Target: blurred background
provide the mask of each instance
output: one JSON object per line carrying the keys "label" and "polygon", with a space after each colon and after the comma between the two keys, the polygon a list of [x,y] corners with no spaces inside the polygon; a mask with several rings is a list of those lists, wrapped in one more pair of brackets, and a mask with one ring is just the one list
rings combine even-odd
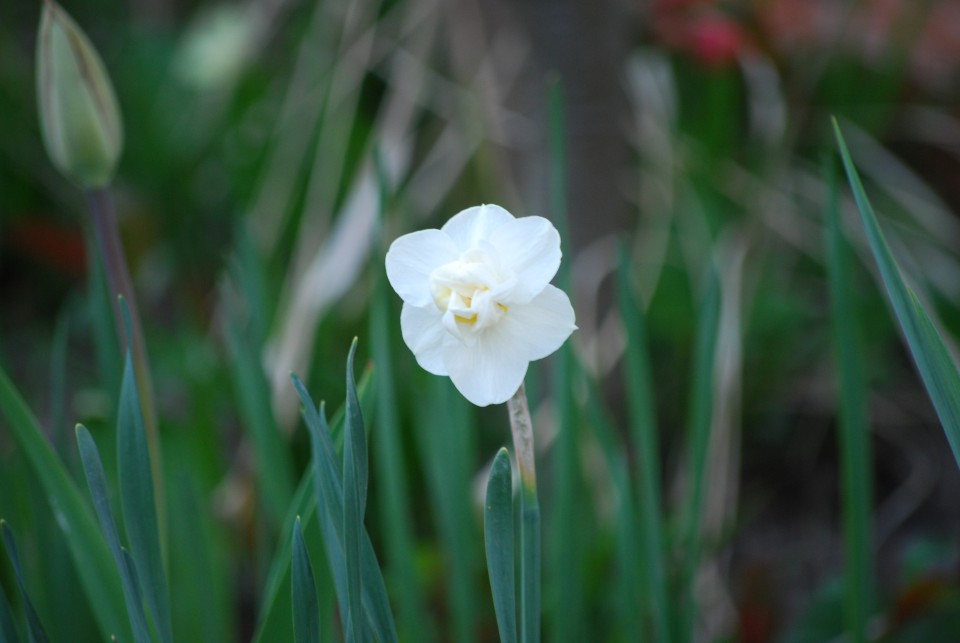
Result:
{"label": "blurred background", "polygon": [[[698,384],[712,392],[695,629],[698,641],[841,641],[843,632],[841,503],[835,360],[831,337],[824,223],[834,148],[829,117],[837,116],[901,267],[940,320],[950,344],[960,322],[960,0],[525,0],[253,0],[246,2],[64,0],[105,60],[123,109],[126,141],[113,193],[145,323],[160,415],[172,541],[193,543],[170,560],[176,630],[182,640],[250,640],[260,623],[265,578],[289,499],[310,455],[288,373],[298,372],[314,395],[336,409],[344,396],[343,365],[351,338],[360,336],[358,371],[369,361],[375,381],[387,356],[396,400],[390,451],[380,451],[383,409],[370,402],[372,483],[367,525],[383,566],[404,640],[485,641],[497,637],[482,557],[480,500],[489,460],[508,439],[504,409],[469,409],[444,382],[420,372],[398,334],[400,299],[384,292],[383,251],[399,234],[440,224],[466,206],[493,201],[517,215],[540,214],[566,224],[564,260],[578,319],[568,383],[549,359],[530,368],[544,509],[545,640],[637,640],[630,610],[646,618],[642,594],[621,593],[616,461],[636,480],[638,463],[627,404],[635,394],[623,372],[628,340],[614,280],[623,254],[637,307],[645,313],[656,413],[668,586],[683,563],[678,537],[689,480],[691,401]],[[39,2],[0,3],[0,358],[72,471],[80,472],[70,427],[81,420],[103,441],[110,440],[122,367],[101,275],[91,257],[86,199],[49,164],[38,129],[34,69]],[[870,629],[873,640],[950,641],[960,629],[960,474],[893,321],[849,194],[840,204],[853,256],[852,279],[871,432],[872,544],[877,596]],[[57,624],[56,640],[95,640],[89,607],[66,602],[58,589],[72,571],[35,478],[0,422],[0,513],[16,524],[41,613],[73,613]],[[713,266],[717,277],[716,346],[707,380],[697,381],[694,353]],[[257,440],[263,427],[284,445],[266,489]],[[402,507],[415,556],[404,563],[396,555],[395,507]],[[403,498],[386,499],[400,480]]]}

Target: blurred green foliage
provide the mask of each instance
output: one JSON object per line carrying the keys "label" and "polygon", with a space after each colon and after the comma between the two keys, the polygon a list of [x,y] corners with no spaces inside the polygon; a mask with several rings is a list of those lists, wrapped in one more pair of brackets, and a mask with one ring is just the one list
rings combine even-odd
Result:
{"label": "blurred green foliage", "polygon": [[[389,240],[482,201],[502,202],[519,214],[563,204],[525,183],[517,158],[534,157],[539,174],[549,174],[546,138],[536,133],[548,114],[529,110],[515,94],[547,95],[543,73],[516,66],[535,45],[510,12],[482,11],[481,49],[472,39],[474,3],[450,10],[427,1],[226,4],[99,1],[66,5],[100,51],[116,87],[128,136],[113,190],[144,319],[156,386],[163,448],[173,633],[176,640],[230,641],[293,631],[287,568],[295,508],[304,501],[311,446],[288,375],[296,370],[313,396],[338,409],[345,393],[342,363],[351,339],[360,335],[357,368],[373,361],[369,399],[361,401],[369,432],[371,485],[365,523],[382,568],[401,640],[496,640],[497,625],[483,563],[482,494],[490,461],[509,438],[503,409],[471,409],[446,382],[420,371],[398,335],[399,303],[383,286],[382,254]],[[630,33],[620,69],[628,109],[620,115],[631,160],[608,184],[633,205],[618,239],[580,245],[565,255],[581,328],[561,370],[535,363],[528,378],[538,431],[544,532],[544,639],[549,640],[659,640],[824,641],[843,633],[841,452],[837,444],[838,402],[823,235],[828,197],[820,159],[834,151],[828,117],[836,114],[902,271],[954,344],[960,311],[956,174],[960,53],[938,28],[958,12],[956,1],[900,3],[892,20],[881,3],[650,1],[620,17]],[[81,421],[97,442],[115,508],[119,500],[115,432],[123,363],[80,192],[59,176],[44,155],[37,123],[33,52],[40,5],[4,2],[0,17],[0,363],[31,408],[72,484],[83,491],[83,471],[69,428]],[[960,476],[887,304],[849,193],[842,191],[839,219],[851,249],[848,295],[858,334],[872,445],[873,533],[877,604],[868,619],[869,639],[889,641],[947,640],[960,620],[956,498]],[[12,418],[0,413],[0,513],[15,535],[28,593],[51,640],[102,640],[89,594],[61,589],[80,583],[45,486],[13,436]],[[643,394],[626,370],[624,338],[639,341],[615,303],[616,244],[625,247],[624,288],[645,321],[656,435],[650,463],[628,404]],[[337,605],[317,523],[303,514],[303,534],[315,576],[323,641],[340,635]],[[24,639],[23,604],[9,559],[0,556],[0,633],[7,635],[6,602]],[[658,513],[645,514],[642,466],[657,464]],[[651,529],[662,538],[663,590],[649,577]],[[691,434],[695,391],[702,391],[707,435]],[[717,341],[706,362],[698,362],[697,335],[714,331]],[[696,531],[689,532],[695,480],[704,484]],[[669,629],[653,627],[663,617],[649,592],[664,590]],[[704,311],[713,274],[716,278],[716,318]],[[690,464],[697,444],[707,452],[703,471]],[[566,216],[588,220],[604,213],[571,211]],[[695,623],[680,620],[689,599]]]}

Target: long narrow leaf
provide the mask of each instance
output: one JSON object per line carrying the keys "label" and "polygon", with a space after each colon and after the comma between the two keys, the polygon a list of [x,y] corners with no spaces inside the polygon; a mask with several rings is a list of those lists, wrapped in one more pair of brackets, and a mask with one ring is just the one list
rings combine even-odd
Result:
{"label": "long narrow leaf", "polygon": [[472,454],[474,433],[469,429],[470,415],[464,399],[456,392],[451,383],[440,378],[430,378],[423,398],[417,406],[417,441],[425,468],[428,495],[439,533],[439,544],[446,563],[445,581],[449,589],[446,599],[449,605],[451,638],[461,643],[471,643],[476,640],[477,607],[480,600],[473,582],[482,553],[475,538],[474,516],[464,499],[469,497],[473,458]]}
{"label": "long narrow leaf", "polygon": [[294,374],[294,384],[301,399],[302,413],[310,434],[314,492],[327,561],[334,583],[339,605],[341,621],[345,627],[349,621],[349,604],[344,553],[342,545],[343,531],[342,519],[343,515],[343,501],[340,468],[335,458],[327,424],[323,404],[317,409],[299,379]]}
{"label": "long narrow leaf", "polygon": [[681,570],[682,608],[678,621],[681,632],[680,640],[690,640],[697,612],[693,585],[698,567],[702,548],[700,522],[703,506],[704,490],[703,486],[711,428],[713,401],[713,375],[719,326],[720,306],[720,283],[714,267],[710,268],[706,290],[700,306],[692,377],[689,426],[688,433],[688,473],[690,480],[687,499],[684,504],[686,514],[683,518],[684,559]]}
{"label": "long narrow leaf", "polygon": [[512,494],[512,467],[507,449],[501,448],[494,459],[487,484],[484,514],[485,546],[488,573],[501,643],[517,643],[515,577],[513,505]]}
{"label": "long narrow leaf", "polygon": [[960,465],[960,373],[940,334],[915,296],[905,282],[881,229],[849,153],[838,124],[834,120],[834,129],[843,162],[861,217],[873,255],[878,267],[886,290],[921,377],[943,427],[956,460]]}
{"label": "long narrow leaf", "polygon": [[141,590],[148,606],[161,643],[172,643],[173,638],[169,602],[168,585],[162,556],[158,523],[156,498],[149,451],[131,354],[127,351],[118,411],[117,450],[120,496],[125,529],[132,558],[142,583]]}
{"label": "long narrow leaf", "polygon": [[378,373],[376,384],[376,412],[371,433],[376,436],[371,443],[376,470],[377,492],[381,511],[380,522],[384,531],[383,543],[386,549],[386,575],[394,581],[399,609],[399,630],[406,638],[415,637],[425,643],[433,640],[431,625],[423,606],[422,592],[417,582],[415,565],[414,532],[411,519],[412,509],[407,479],[407,469],[400,434],[391,351],[391,326],[388,322],[389,303],[387,282],[382,274],[377,280],[370,313],[370,336],[371,348]]}
{"label": "long narrow leaf", "polygon": [[131,626],[136,642],[147,643],[151,641],[143,605],[140,599],[136,581],[124,555],[110,502],[106,478],[99,452],[93,439],[86,427],[77,424],[76,436],[82,464],[90,493],[100,524],[114,558],[115,563],[121,578]]}
{"label": "long narrow leaf", "polygon": [[[317,500],[313,466],[308,466],[304,472],[298,485],[283,522],[284,528],[278,542],[278,550],[275,554],[268,573],[258,618],[257,630],[253,639],[255,643],[267,643],[277,640],[287,640],[292,636],[289,599],[290,572],[292,548],[292,533],[296,517],[302,517],[302,525],[306,528],[310,525],[317,510]],[[368,406],[372,390],[372,368],[366,368],[358,386],[358,395],[364,408]],[[334,448],[342,438],[345,413],[345,407],[341,407],[331,420],[331,440]]]}
{"label": "long narrow leaf", "polygon": [[621,253],[618,281],[619,306],[627,337],[626,360],[625,366],[631,424],[640,471],[640,524],[642,543],[643,577],[646,581],[646,595],[651,602],[653,618],[654,641],[670,641],[666,586],[663,559],[663,530],[661,504],[659,445],[655,413],[650,362],[648,353],[645,320],[629,280],[629,262],[625,253]]}
{"label": "long narrow leaf", "polygon": [[320,630],[319,609],[316,585],[312,567],[302,532],[300,517],[298,516],[294,526],[292,542],[292,581],[291,586],[293,610],[294,631],[296,643],[320,643]]}
{"label": "long narrow leaf", "polygon": [[870,533],[871,517],[871,453],[865,403],[866,383],[859,350],[860,342],[849,278],[849,253],[840,227],[836,173],[830,169],[828,176],[829,196],[827,212],[827,265],[832,304],[833,341],[839,377],[840,395],[839,437],[842,466],[842,487],[844,542],[845,611],[848,635],[857,643],[867,641],[867,621],[872,602],[873,572],[871,565],[872,550]]}
{"label": "long narrow leaf", "polygon": [[647,628],[644,624],[649,612],[636,607],[650,604],[642,594],[642,584],[646,582],[640,566],[637,542],[642,542],[639,536],[636,513],[639,505],[635,505],[632,484],[628,468],[626,451],[617,439],[617,431],[612,420],[608,417],[597,382],[587,376],[586,413],[604,453],[609,467],[612,486],[616,499],[616,541],[618,562],[616,566],[618,583],[611,593],[616,597],[617,617],[614,622],[614,629],[619,628],[625,638],[641,643],[649,639]]}
{"label": "long narrow leaf", "polygon": [[17,633],[11,607],[1,584],[0,587],[0,643],[19,643],[20,639]]}
{"label": "long narrow leaf", "polygon": [[0,519],[0,530],[2,530],[5,547],[12,564],[17,585],[22,601],[26,615],[28,636],[30,643],[44,643],[48,640],[46,634],[27,591],[24,576],[19,557],[14,536],[8,524]]}
{"label": "long narrow leaf", "polygon": [[[334,579],[341,608],[341,617],[347,622],[344,612],[346,593],[346,584],[342,535],[343,497],[340,470],[324,414],[317,409],[302,383],[295,375],[291,375],[295,388],[301,400],[303,417],[310,431],[314,450],[314,481],[317,491],[318,513],[329,565]],[[366,530],[361,527],[360,536],[360,572],[363,578],[370,581],[363,584],[361,602],[376,639],[385,643],[397,641],[396,627],[390,610],[385,587],[373,547]]]}
{"label": "long narrow leaf", "polygon": [[89,508],[75,484],[43,436],[37,422],[4,370],[0,367],[0,411],[7,419],[10,430],[42,486],[64,536],[64,541],[70,550],[81,582],[104,638],[116,635],[119,640],[131,639],[124,597],[120,581],[113,571],[110,551]]}
{"label": "long narrow leaf", "polygon": [[366,444],[362,419],[356,394],[353,373],[353,364],[357,343],[356,337],[352,343],[347,361],[347,371],[346,382],[347,392],[343,466],[343,539],[345,554],[345,567],[347,584],[348,620],[346,626],[348,643],[366,640],[361,603],[362,581],[360,570],[360,541],[359,534],[362,529],[366,490],[367,464]]}
{"label": "long narrow leaf", "polygon": [[226,323],[226,338],[233,366],[230,370],[234,383],[243,425],[254,446],[258,483],[261,489],[266,516],[271,526],[277,529],[284,517],[283,510],[288,506],[293,495],[293,468],[291,456],[283,437],[276,424],[271,408],[269,385],[257,355],[256,346],[249,337],[253,332],[243,333],[234,319]]}

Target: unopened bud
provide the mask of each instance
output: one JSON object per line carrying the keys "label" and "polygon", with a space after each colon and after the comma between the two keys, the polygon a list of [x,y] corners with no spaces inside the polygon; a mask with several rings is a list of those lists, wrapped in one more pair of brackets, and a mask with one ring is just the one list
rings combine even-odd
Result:
{"label": "unopened bud", "polygon": [[111,180],[122,149],[123,136],[121,119],[115,93],[99,56],[83,32],[61,7],[51,0],[45,0],[40,25],[37,49],[37,82],[41,129],[45,145],[54,165],[68,177],[84,188],[102,187]]}

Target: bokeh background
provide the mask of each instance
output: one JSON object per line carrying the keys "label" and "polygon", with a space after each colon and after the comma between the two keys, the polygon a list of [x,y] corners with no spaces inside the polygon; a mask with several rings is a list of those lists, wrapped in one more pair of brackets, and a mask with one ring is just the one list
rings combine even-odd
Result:
{"label": "bokeh background", "polygon": [[[406,641],[486,641],[497,636],[482,557],[480,500],[489,460],[508,439],[504,409],[471,409],[444,383],[421,372],[399,337],[399,300],[383,290],[383,253],[390,240],[481,202],[498,203],[518,215],[565,216],[566,266],[580,329],[572,339],[575,376],[567,387],[550,359],[530,369],[543,481],[545,638],[552,641],[638,640],[629,614],[645,616],[643,594],[622,593],[615,461],[638,479],[623,355],[629,344],[616,292],[618,258],[624,256],[635,302],[645,313],[657,418],[667,576],[683,566],[679,527],[690,478],[692,392],[701,384],[712,392],[696,629],[698,641],[844,641],[840,580],[843,569],[835,353],[831,343],[824,223],[835,150],[830,117],[837,116],[899,262],[952,341],[960,330],[960,6],[958,0],[445,0],[251,0],[247,2],[65,0],[64,5],[99,49],[113,78],[125,120],[126,147],[112,191],[146,326],[163,438],[172,542],[192,543],[170,559],[176,629],[182,640],[248,640],[257,631],[266,576],[288,499],[310,456],[288,372],[298,372],[317,399],[343,400],[343,365],[350,339],[359,335],[361,371],[381,338],[392,365],[396,416],[390,453],[379,450],[383,409],[371,402],[372,491],[367,519]],[[87,202],[49,163],[38,130],[33,52],[41,2],[0,3],[0,358],[72,471],[80,476],[71,427],[80,420],[109,444],[122,368],[102,279],[90,254]],[[853,254],[853,291],[871,428],[872,544],[877,598],[869,631],[875,640],[949,641],[960,633],[960,476],[936,417],[900,339],[850,198],[842,192],[841,208]],[[16,526],[40,612],[51,617],[56,640],[96,640],[89,607],[62,588],[73,572],[38,484],[0,419],[0,513]],[[697,381],[694,352],[713,265],[717,276],[717,345],[706,381]],[[266,491],[256,436],[263,427],[285,445]],[[401,506],[412,537],[413,559],[398,561],[391,507]],[[14,596],[10,567],[3,562],[0,581]],[[370,316],[380,300],[388,332]],[[400,506],[386,496],[402,480]]]}

